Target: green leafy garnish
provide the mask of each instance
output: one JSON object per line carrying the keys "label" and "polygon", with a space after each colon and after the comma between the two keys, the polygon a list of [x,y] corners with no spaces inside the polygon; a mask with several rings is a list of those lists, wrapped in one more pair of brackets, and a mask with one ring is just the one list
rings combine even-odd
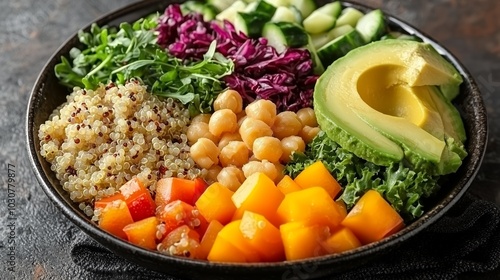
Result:
{"label": "green leafy garnish", "polygon": [[85,46],[81,49],[73,48],[69,54],[69,59],[61,56],[61,62],[55,66],[55,74],[61,83],[71,88],[76,86],[81,88],[94,89],[100,85],[112,82],[119,84],[123,84],[132,79],[136,79],[147,85],[152,93],[163,97],[176,99],[188,106],[192,115],[211,112],[212,102],[223,89],[221,78],[232,73],[234,68],[234,63],[216,52],[216,42],[213,42],[201,61],[182,61],[170,55],[158,45],[156,44],[157,36],[155,29],[158,21],[158,13],[131,23],[122,23],[118,28],[103,26],[92,25],[89,32],[80,31],[78,35],[79,41]]}
{"label": "green leafy garnish", "polygon": [[423,212],[422,200],[436,192],[439,187],[437,181],[439,177],[422,172],[416,172],[412,170],[402,162],[394,164],[388,167],[376,165],[358,157],[340,146],[328,137],[325,132],[320,132],[306,148],[305,153],[294,153],[290,162],[286,165],[285,173],[294,178],[307,166],[320,159],[343,187],[341,198],[350,209],[365,192],[371,189],[377,190],[402,216],[406,221],[410,221],[421,216]]}

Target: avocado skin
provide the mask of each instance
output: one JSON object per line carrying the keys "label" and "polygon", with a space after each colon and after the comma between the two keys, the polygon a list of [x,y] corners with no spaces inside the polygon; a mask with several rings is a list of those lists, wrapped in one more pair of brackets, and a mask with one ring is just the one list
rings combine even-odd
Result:
{"label": "avocado skin", "polygon": [[[424,43],[389,39],[382,41],[374,42],[356,49],[334,62],[318,80],[314,94],[314,102],[315,112],[320,126],[332,140],[359,157],[376,164],[386,166],[403,161],[418,171],[424,171],[434,175],[442,175],[456,172],[467,154],[463,144],[466,139],[465,131],[458,111],[450,102],[456,95],[456,91],[446,97],[438,88],[456,88],[463,81],[457,70],[428,44]],[[399,51],[408,49],[408,53],[402,55],[407,57],[422,56],[429,64],[431,68],[435,66],[444,73],[438,78],[439,82],[432,85],[432,78],[424,76],[417,76],[416,85],[434,87],[437,96],[432,98],[436,108],[440,115],[444,126],[444,138],[438,140],[442,142],[444,147],[439,159],[429,157],[423,153],[424,149],[416,149],[411,142],[400,141],[401,137],[392,135],[371,124],[372,129],[379,134],[370,133],[364,123],[362,129],[352,127],[362,123],[357,120],[353,120],[355,113],[343,119],[330,109],[328,102],[337,102],[336,108],[342,107],[356,108],[356,104],[338,104],[348,99],[335,100],[335,91],[344,87],[330,84],[329,75],[335,75],[335,71],[342,71],[354,56],[368,56],[376,54],[383,57],[384,53],[377,53],[377,49],[390,50],[390,45],[395,47],[393,51]],[[383,145],[373,145],[366,135],[383,135],[399,146],[400,152],[393,147],[387,148]],[[351,69],[357,65],[349,65]],[[404,137],[412,138],[412,134]],[[354,94],[359,94],[355,88]],[[354,61],[363,61],[358,58]],[[413,143],[419,141],[414,139]],[[339,81],[338,77],[335,81]]]}

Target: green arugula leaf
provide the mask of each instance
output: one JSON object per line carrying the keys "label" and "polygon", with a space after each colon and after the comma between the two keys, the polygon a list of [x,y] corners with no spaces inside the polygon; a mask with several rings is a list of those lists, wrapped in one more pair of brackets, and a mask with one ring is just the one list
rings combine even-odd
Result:
{"label": "green arugula leaf", "polygon": [[132,79],[139,80],[149,87],[152,93],[160,96],[173,98],[188,106],[192,115],[210,112],[213,101],[224,88],[221,78],[234,72],[234,63],[216,52],[216,41],[212,42],[202,61],[182,61],[170,55],[156,44],[157,36],[155,29],[158,23],[159,14],[155,13],[131,23],[121,23],[118,28],[92,24],[88,32],[78,31],[78,38],[85,47],[81,49],[73,48],[69,54],[69,58],[62,57],[60,63],[56,65],[54,69],[56,76],[63,85],[70,87],[77,86],[95,90],[100,84],[112,83],[123,84]]}

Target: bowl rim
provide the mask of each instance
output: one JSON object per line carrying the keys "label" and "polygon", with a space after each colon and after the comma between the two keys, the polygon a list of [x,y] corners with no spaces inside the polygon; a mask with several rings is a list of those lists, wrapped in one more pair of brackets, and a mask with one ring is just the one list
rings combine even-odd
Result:
{"label": "bowl rim", "polygon": [[[101,229],[80,211],[74,211],[72,206],[67,204],[61,195],[49,181],[40,163],[40,156],[35,146],[38,128],[33,126],[33,118],[39,91],[43,91],[49,66],[60,59],[61,51],[70,44],[75,42],[78,32],[74,33],[56,50],[43,67],[30,93],[25,122],[25,133],[29,160],[39,183],[48,197],[67,218],[95,240],[115,253],[125,250],[132,253],[130,261],[137,263],[137,258],[144,258],[174,265],[187,265],[191,267],[202,267],[223,270],[229,268],[247,268],[272,269],[276,268],[289,269],[298,265],[314,265],[319,262],[334,264],[338,261],[347,262],[360,259],[374,253],[395,247],[395,245],[412,237],[435,222],[460,199],[470,186],[479,169],[486,150],[488,133],[487,128],[487,119],[482,99],[478,88],[471,74],[451,52],[428,35],[409,24],[388,13],[383,11],[389,25],[397,26],[410,34],[418,36],[435,47],[437,51],[447,59],[457,68],[472,91],[478,94],[475,106],[476,118],[482,120],[480,132],[476,137],[485,145],[480,147],[479,154],[470,162],[472,173],[465,174],[443,200],[440,204],[426,211],[421,217],[399,232],[385,239],[339,254],[329,255],[294,261],[258,263],[250,263],[210,262],[203,260],[195,260],[170,256],[138,247],[126,241],[113,236]],[[137,10],[156,5],[160,7],[179,1],[146,0],[133,3],[105,14],[81,28],[87,31],[93,22],[102,25],[125,16]],[[360,8],[366,11],[375,9],[362,4],[348,1],[341,1],[344,7],[351,7]]]}

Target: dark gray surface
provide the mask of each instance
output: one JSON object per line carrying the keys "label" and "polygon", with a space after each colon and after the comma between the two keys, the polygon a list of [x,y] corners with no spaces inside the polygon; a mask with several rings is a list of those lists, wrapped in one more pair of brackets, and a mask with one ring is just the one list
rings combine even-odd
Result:
{"label": "dark gray surface", "polygon": [[[24,118],[29,92],[44,64],[55,50],[74,32],[97,17],[134,1],[128,0],[85,1],[79,0],[45,0],[41,1],[25,0],[12,1],[2,0],[0,6],[0,155],[2,181],[0,187],[0,241],[6,246],[0,249],[0,279],[96,279],[95,275],[83,271],[73,264],[70,257],[70,246],[75,239],[84,238],[84,234],[67,220],[51,203],[39,187],[28,162],[24,139]],[[452,51],[470,71],[477,81],[482,91],[488,111],[489,123],[489,140],[487,153],[482,167],[470,191],[500,205],[500,148],[497,143],[500,133],[499,129],[500,85],[500,2],[491,0],[469,1],[452,0],[428,1],[391,1],[371,0],[363,2],[374,7],[379,7],[419,28]],[[8,212],[8,164],[14,165],[15,175],[15,206],[12,213]],[[8,258],[8,241],[15,240],[15,273],[6,271]],[[485,274],[462,276],[468,279],[500,279],[500,271]],[[8,238],[11,233],[8,223],[15,221],[15,238]]]}

